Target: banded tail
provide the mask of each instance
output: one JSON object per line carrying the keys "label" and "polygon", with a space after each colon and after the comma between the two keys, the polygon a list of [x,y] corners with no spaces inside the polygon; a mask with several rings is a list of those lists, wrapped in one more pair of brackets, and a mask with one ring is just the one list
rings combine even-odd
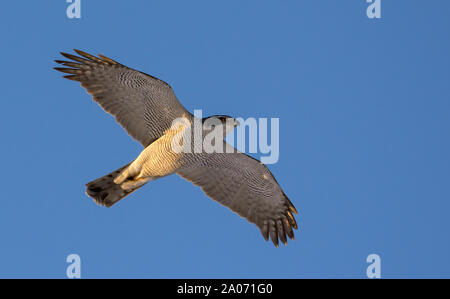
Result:
{"label": "banded tail", "polygon": [[130,163],[100,178],[90,182],[86,184],[86,194],[92,198],[98,204],[107,207],[111,206],[125,197],[138,189],[144,185],[142,184],[132,184],[133,186],[131,189],[129,186],[130,181],[126,181],[120,184],[117,184],[113,181],[132,163]]}

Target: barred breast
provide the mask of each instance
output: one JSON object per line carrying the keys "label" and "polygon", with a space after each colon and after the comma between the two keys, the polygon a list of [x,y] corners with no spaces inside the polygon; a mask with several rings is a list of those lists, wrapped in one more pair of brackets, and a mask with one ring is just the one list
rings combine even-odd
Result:
{"label": "barred breast", "polygon": [[162,137],[158,139],[145,149],[138,157],[133,164],[140,168],[138,178],[149,177],[162,177],[173,173],[182,166],[183,158],[182,160],[183,153],[178,153],[173,150],[172,145],[172,141],[177,132],[173,130],[168,130]]}

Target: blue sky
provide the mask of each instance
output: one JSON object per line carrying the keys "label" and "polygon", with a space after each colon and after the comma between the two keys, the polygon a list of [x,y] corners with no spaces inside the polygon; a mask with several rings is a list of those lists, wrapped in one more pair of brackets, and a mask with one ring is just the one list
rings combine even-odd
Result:
{"label": "blue sky", "polygon": [[[365,14],[366,1],[125,1],[82,1],[82,19],[72,21],[66,17],[66,1],[6,1],[0,22],[2,65],[0,75],[2,86],[1,148],[0,277],[65,278],[67,256],[73,252],[81,256],[83,278],[331,278],[366,278],[366,257],[372,253],[380,254],[382,276],[386,278],[413,277],[450,277],[449,198],[450,154],[450,25],[448,1],[382,1],[382,19],[370,21]],[[257,228],[205,196],[200,189],[176,176],[167,177],[149,184],[111,209],[96,206],[84,193],[84,184],[131,161],[142,148],[74,82],[61,79],[61,75],[52,69],[60,51],[70,51],[74,48],[106,55],[122,63],[158,77],[170,83],[181,102],[190,110],[203,109],[204,114],[228,114],[234,116],[280,118],[280,160],[269,167],[299,211],[298,221],[301,227],[294,241],[277,249],[264,241]]]}

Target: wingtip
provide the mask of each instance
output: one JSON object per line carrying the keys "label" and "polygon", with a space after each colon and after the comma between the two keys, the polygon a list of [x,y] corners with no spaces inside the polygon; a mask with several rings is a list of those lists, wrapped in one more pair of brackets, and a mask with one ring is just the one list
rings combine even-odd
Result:
{"label": "wingtip", "polygon": [[93,55],[87,53],[87,52],[77,49],[73,49],[74,52],[81,56],[85,58],[93,60],[91,58]]}
{"label": "wingtip", "polygon": [[74,52],[83,57],[88,58],[90,57],[88,56],[93,56],[84,51],[77,49],[73,49]]}
{"label": "wingtip", "polygon": [[294,214],[298,215],[298,212],[296,208],[292,205],[291,204],[290,209]]}
{"label": "wingtip", "polygon": [[272,242],[276,248],[279,248],[279,245],[278,238],[274,239],[272,239]]}
{"label": "wingtip", "polygon": [[79,76],[75,75],[66,75],[62,77],[69,80],[78,81],[80,80],[78,80]]}
{"label": "wingtip", "polygon": [[298,214],[298,212],[294,205],[291,201],[286,195],[286,193],[285,195],[283,191],[283,194],[288,204],[289,210],[295,214]]}
{"label": "wingtip", "polygon": [[66,68],[58,67],[53,67],[53,69],[60,72],[65,72],[63,70]]}

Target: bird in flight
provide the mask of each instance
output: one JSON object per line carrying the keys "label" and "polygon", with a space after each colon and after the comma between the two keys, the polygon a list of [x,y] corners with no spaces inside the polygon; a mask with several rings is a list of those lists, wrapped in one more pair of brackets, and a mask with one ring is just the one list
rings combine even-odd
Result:
{"label": "bird in flight", "polygon": [[[56,70],[67,74],[64,78],[80,82],[82,86],[104,110],[114,116],[117,122],[135,139],[143,145],[144,149],[134,161],[100,178],[86,184],[86,192],[97,204],[107,207],[111,206],[149,182],[174,173],[200,187],[206,195],[257,225],[266,241],[270,238],[277,248],[280,242],[287,244],[287,237],[294,239],[293,229],[298,229],[294,215],[297,211],[266,166],[257,160],[234,149],[222,139],[224,152],[201,151],[187,152],[176,151],[173,146],[173,140],[178,133],[195,123],[196,117],[187,111],[178,100],[172,89],[167,83],[152,76],[130,68],[102,55],[95,56],[79,50],[74,50],[79,56],[60,52],[70,61],[54,60],[65,67],[55,67]],[[217,126],[226,133],[238,123],[234,118],[222,115],[216,115],[200,120],[202,124],[210,120],[218,120]],[[173,127],[175,119],[184,119],[184,126]]]}

